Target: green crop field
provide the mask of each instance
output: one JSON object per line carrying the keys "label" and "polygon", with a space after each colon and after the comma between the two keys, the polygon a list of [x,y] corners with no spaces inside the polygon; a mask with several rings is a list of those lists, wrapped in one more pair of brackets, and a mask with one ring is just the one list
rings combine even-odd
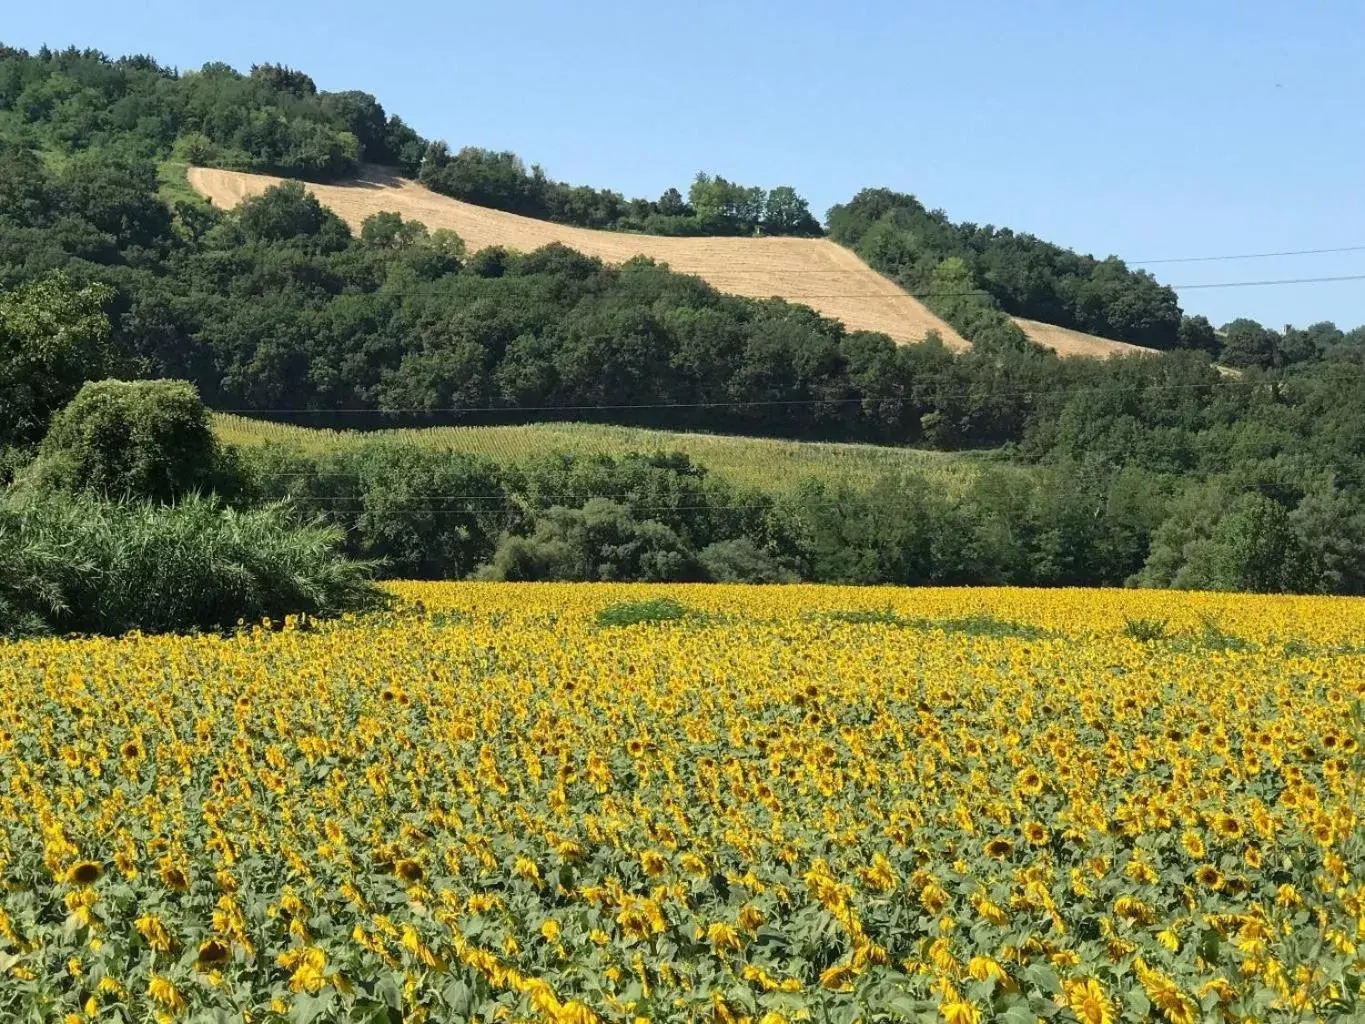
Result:
{"label": "green crop field", "polygon": [[241,445],[281,443],[312,451],[357,444],[369,439],[384,438],[469,453],[511,464],[554,453],[623,455],[632,452],[679,451],[730,482],[771,491],[784,491],[811,477],[863,486],[888,473],[908,470],[923,473],[934,479],[965,487],[989,456],[862,444],[806,442],[580,423],[545,423],[515,426],[422,428],[366,432],[313,429],[218,413],[214,419],[216,433],[225,442]]}

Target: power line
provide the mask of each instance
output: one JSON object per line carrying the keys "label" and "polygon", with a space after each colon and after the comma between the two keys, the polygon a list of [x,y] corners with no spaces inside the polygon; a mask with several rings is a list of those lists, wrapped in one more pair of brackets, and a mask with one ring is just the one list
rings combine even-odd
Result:
{"label": "power line", "polygon": [[[995,294],[987,289],[975,289],[947,292],[920,292],[907,290],[893,283],[889,290],[873,292],[838,292],[820,293],[789,291],[780,295],[757,296],[730,291],[706,279],[707,284],[720,293],[758,301],[775,298],[791,303],[801,303],[811,299],[893,299],[907,297],[919,300],[990,296]],[[1175,290],[1233,287],[1254,287],[1357,280],[1365,280],[1365,274],[1350,275],[1206,283],[1180,283],[1160,285]],[[778,273],[763,272],[775,278],[787,277],[786,271]],[[430,290],[410,290],[407,294],[427,294]],[[401,289],[384,294],[402,294]],[[701,276],[688,272],[678,272],[690,276]],[[857,271],[847,271],[852,274],[861,274]]]}
{"label": "power line", "polygon": [[[788,301],[799,302],[805,299],[856,299],[895,298],[902,295],[917,299],[931,299],[993,295],[990,291],[983,289],[954,292],[913,292],[900,289],[893,292],[848,293],[803,293],[791,292],[780,297]],[[1360,280],[1365,280],[1365,274],[1348,275],[1206,283],[1179,283],[1163,285],[1173,290],[1239,287],[1257,287]]]}
{"label": "power line", "polygon": [[1183,257],[1124,261],[1130,265],[1140,266],[1160,264],[1213,262],[1284,257],[1355,252],[1365,252],[1365,245],[1347,246],[1328,248],[1222,255]]}
{"label": "power line", "polygon": [[1365,280],[1365,274],[1352,275],[1330,276],[1283,279],[1243,281],[1175,285],[1168,286],[1178,290],[1253,287]]}

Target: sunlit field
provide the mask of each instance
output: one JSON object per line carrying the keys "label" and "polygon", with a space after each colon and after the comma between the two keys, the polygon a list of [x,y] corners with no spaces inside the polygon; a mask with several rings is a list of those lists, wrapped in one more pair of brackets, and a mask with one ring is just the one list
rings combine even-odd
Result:
{"label": "sunlit field", "polygon": [[0,647],[0,1020],[80,1021],[217,1020],[648,1022],[1064,1022],[1361,1021],[1365,954],[1365,717],[1365,601],[1138,592],[452,584],[396,584],[394,610],[350,621],[270,623],[229,636],[30,640]]}
{"label": "sunlit field", "polygon": [[[510,467],[555,454],[620,457],[631,453],[682,452],[731,484],[782,493],[811,478],[863,488],[885,476],[899,472],[917,472],[955,493],[968,487],[991,456],[866,444],[810,442],[572,422],[504,426],[440,427],[368,431],[312,429],[220,413],[214,417],[214,433],[223,441],[236,445],[284,444],[312,453],[343,450],[368,441],[382,440],[485,457]],[[989,463],[998,471],[1026,477],[1028,469],[1001,462]]]}

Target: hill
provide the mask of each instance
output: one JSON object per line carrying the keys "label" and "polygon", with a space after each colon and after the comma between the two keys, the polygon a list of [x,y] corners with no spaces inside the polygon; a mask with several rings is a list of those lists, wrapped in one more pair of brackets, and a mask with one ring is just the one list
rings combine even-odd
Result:
{"label": "hill", "polygon": [[[309,190],[357,231],[366,218],[378,212],[396,212],[434,228],[454,229],[472,250],[498,245],[523,252],[556,242],[615,264],[643,254],[679,272],[698,275],[719,290],[755,298],[783,297],[841,321],[851,330],[879,331],[902,343],[919,342],[932,329],[954,350],[965,350],[970,344],[942,318],[865,263],[849,249],[827,239],[786,237],[669,237],[592,230],[526,217],[452,199],[380,168],[367,168],[362,176],[344,183],[308,185]],[[258,195],[284,179],[271,176],[195,166],[188,171],[189,184],[220,207],[229,210],[249,196]],[[1023,319],[1015,321],[1033,341],[1064,356],[1106,357],[1153,350]]]}
{"label": "hill", "polygon": [[[308,185],[308,189],[356,230],[371,214],[389,211],[423,222],[429,229],[454,229],[472,251],[496,245],[524,252],[557,242],[617,265],[641,254],[668,265],[675,271],[699,276],[721,291],[762,299],[777,296],[807,305],[826,315],[840,320],[851,330],[880,331],[901,342],[919,342],[932,329],[957,351],[970,346],[956,331],[915,299],[868,267],[851,251],[827,239],[784,237],[668,237],[579,228],[475,205],[444,196],[383,169],[372,167],[352,182]],[[188,171],[190,184],[220,207],[233,208],[244,198],[262,193],[282,178],[195,166]]]}
{"label": "hill", "polygon": [[889,473],[910,469],[957,491],[973,479],[983,458],[969,453],[953,453],[867,444],[807,442],[569,422],[487,427],[441,427],[371,431],[343,431],[308,428],[219,413],[214,419],[214,433],[223,441],[244,447],[279,442],[312,453],[343,449],[378,439],[389,439],[417,446],[489,457],[500,464],[513,465],[550,454],[620,456],[635,452],[680,451],[730,483],[773,493],[785,492],[809,477],[864,488]]}

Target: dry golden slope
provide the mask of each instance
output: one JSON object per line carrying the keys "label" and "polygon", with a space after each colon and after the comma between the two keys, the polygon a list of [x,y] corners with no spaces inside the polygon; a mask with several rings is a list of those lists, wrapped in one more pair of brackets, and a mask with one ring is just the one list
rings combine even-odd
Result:
{"label": "dry golden slope", "polygon": [[[430,228],[457,231],[472,252],[494,244],[525,252],[556,241],[614,264],[641,254],[667,264],[675,271],[700,276],[718,290],[756,298],[778,297],[810,306],[850,328],[883,332],[899,342],[919,342],[933,329],[955,350],[971,347],[954,329],[919,302],[862,262],[853,252],[827,239],[779,238],[677,238],[593,230],[558,224],[469,204],[431,191],[414,182],[372,167],[357,181],[338,185],[309,184],[307,188],[356,230],[373,213],[393,210]],[[230,208],[283,180],[270,176],[206,168],[190,168],[189,184],[221,208]],[[1140,350],[1131,346],[1020,319],[1019,325],[1036,341],[1065,355],[1106,356]]]}

